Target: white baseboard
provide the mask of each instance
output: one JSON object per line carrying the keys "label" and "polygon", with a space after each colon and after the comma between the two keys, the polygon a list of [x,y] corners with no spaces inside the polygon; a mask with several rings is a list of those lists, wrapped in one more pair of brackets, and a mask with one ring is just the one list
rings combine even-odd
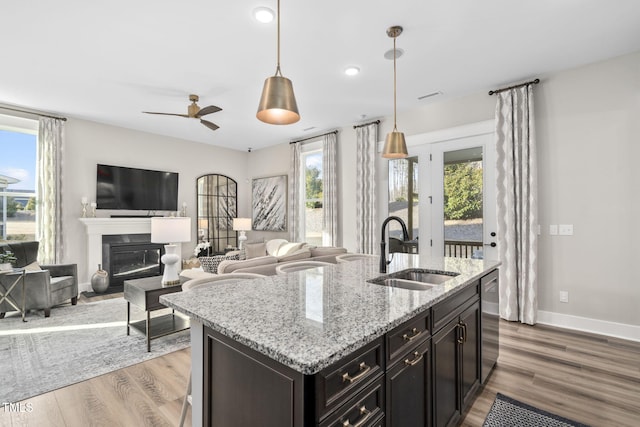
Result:
{"label": "white baseboard", "polygon": [[598,334],[619,338],[640,342],[640,326],[619,323],[569,315],[559,313],[544,311],[538,311],[538,323],[552,326]]}

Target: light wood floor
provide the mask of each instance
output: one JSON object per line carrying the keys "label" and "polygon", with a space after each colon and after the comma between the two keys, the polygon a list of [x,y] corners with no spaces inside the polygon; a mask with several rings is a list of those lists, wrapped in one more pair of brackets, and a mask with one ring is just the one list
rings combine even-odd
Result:
{"label": "light wood floor", "polygon": [[[497,392],[559,415],[594,426],[640,426],[640,343],[541,326],[534,327],[501,321],[500,327],[500,357],[496,368],[463,421],[462,426],[481,426]],[[190,350],[185,349],[26,400],[21,404],[32,407],[32,412],[15,413],[0,407],[0,426],[64,426],[68,427],[107,426],[176,426],[190,368]],[[185,425],[190,425],[190,410]]]}

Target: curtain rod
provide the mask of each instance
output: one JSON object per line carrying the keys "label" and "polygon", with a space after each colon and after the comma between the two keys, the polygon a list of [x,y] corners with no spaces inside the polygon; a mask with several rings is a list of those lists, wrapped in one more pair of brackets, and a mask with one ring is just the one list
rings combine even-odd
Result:
{"label": "curtain rod", "polygon": [[309,140],[318,138],[326,135],[333,134],[337,134],[338,132],[338,130],[333,130],[335,131],[328,132],[314,136],[298,140],[290,141],[289,144],[293,144],[306,141]]}
{"label": "curtain rod", "polygon": [[537,78],[534,80],[530,81],[516,85],[515,85],[508,87],[498,89],[489,91],[488,94],[491,95],[495,94],[500,93],[500,92],[525,86],[533,84],[537,84],[541,81]]}
{"label": "curtain rod", "polygon": [[0,105],[0,109],[18,112],[30,114],[35,115],[42,117],[44,117],[62,120],[63,121],[67,121],[67,118],[63,117],[55,116],[38,112],[36,111],[31,110],[23,109],[8,107]]}
{"label": "curtain rod", "polygon": [[379,119],[368,123],[367,123],[356,125],[353,126],[353,130],[354,129],[367,126],[373,124],[380,124],[381,121]]}

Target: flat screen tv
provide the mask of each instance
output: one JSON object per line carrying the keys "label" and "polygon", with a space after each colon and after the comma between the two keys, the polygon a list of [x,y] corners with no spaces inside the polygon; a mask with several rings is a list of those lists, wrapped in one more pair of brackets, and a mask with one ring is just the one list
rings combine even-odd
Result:
{"label": "flat screen tv", "polygon": [[97,178],[96,201],[98,209],[129,210],[178,211],[178,173],[97,164]]}

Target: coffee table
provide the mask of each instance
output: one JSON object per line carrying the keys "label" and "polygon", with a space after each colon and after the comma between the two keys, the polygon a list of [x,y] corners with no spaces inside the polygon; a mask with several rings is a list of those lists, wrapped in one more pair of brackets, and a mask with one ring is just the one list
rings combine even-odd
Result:
{"label": "coffee table", "polygon": [[[173,310],[170,314],[154,317],[150,316],[151,311],[168,308],[159,302],[159,296],[177,292],[181,292],[181,284],[188,280],[187,278],[180,278],[180,284],[169,286],[163,286],[161,282],[163,276],[154,276],[145,278],[124,281],[124,297],[127,302],[127,335],[130,335],[130,328],[134,329],[146,336],[147,352],[150,352],[151,345],[150,340],[187,329],[190,327],[189,320],[179,315],[176,315]],[[146,319],[132,322],[130,318],[130,304],[133,304],[146,311]]]}

